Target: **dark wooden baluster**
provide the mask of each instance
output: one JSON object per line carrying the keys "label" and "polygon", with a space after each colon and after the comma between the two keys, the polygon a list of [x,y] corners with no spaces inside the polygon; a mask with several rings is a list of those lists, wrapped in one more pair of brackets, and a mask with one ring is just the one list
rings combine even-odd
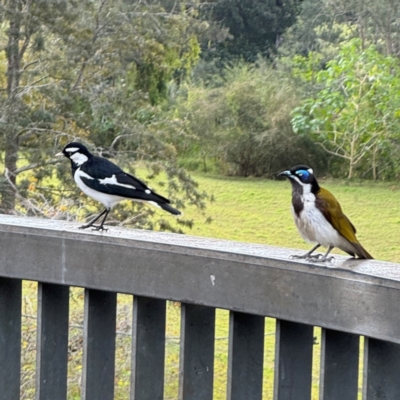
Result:
{"label": "dark wooden baluster", "polygon": [[16,279],[0,278],[0,372],[0,398],[10,400],[19,400],[20,398],[21,341],[21,307],[22,285],[21,280]]}
{"label": "dark wooden baluster", "polygon": [[265,317],[236,312],[230,312],[230,319],[229,348],[228,369],[228,391],[227,400],[262,400],[262,394],[263,362],[264,338]]}
{"label": "dark wooden baluster", "polygon": [[67,374],[68,352],[68,332],[69,310],[69,287],[44,283],[39,283],[38,290],[38,315],[37,338],[37,362],[36,385],[36,400],[61,400],[66,399],[67,393]]}
{"label": "dark wooden baluster", "polygon": [[115,346],[116,324],[116,304],[117,294],[115,293],[89,289],[85,289],[85,306],[84,329],[84,357],[83,361],[82,392],[84,400],[113,400],[114,396],[115,364]]}
{"label": "dark wooden baluster", "polygon": [[164,389],[165,342],[166,310],[166,301],[146,297],[134,296],[132,348],[131,396],[131,400],[162,400]]}
{"label": "dark wooden baluster", "polygon": [[215,320],[215,309],[213,308],[188,304],[181,304],[181,327],[180,350],[180,377],[179,400],[212,400],[213,396],[214,352]]}
{"label": "dark wooden baluster", "polygon": [[301,324],[282,320],[277,320],[276,331],[275,364],[274,400],[310,400],[311,396],[312,360],[313,338],[313,327],[308,325]]}

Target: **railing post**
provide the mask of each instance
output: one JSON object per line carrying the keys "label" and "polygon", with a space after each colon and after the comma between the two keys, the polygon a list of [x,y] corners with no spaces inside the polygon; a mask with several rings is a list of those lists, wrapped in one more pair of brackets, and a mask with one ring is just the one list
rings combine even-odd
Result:
{"label": "railing post", "polygon": [[0,373],[0,398],[7,400],[20,400],[20,395],[21,342],[21,307],[22,285],[21,280],[16,279],[0,278]]}
{"label": "railing post", "polygon": [[310,400],[311,396],[312,360],[313,336],[313,326],[307,325],[281,320],[277,320],[276,329],[275,362],[274,400]]}
{"label": "railing post", "polygon": [[164,389],[165,340],[166,314],[166,301],[144,297],[134,296],[132,346],[131,394],[131,400],[162,400]]}
{"label": "railing post", "polygon": [[68,344],[69,294],[69,287],[43,283],[39,283],[38,290],[38,315],[37,338],[37,362],[36,385],[36,400],[61,400],[66,399],[67,393],[67,378]]}
{"label": "railing post", "polygon": [[376,399],[389,400],[400,399],[400,345],[371,338],[365,338],[364,345],[364,359],[363,394],[363,400],[378,400]]}
{"label": "railing post", "polygon": [[214,352],[215,320],[215,309],[213,308],[182,303],[181,306],[181,326],[180,349],[180,373],[179,400],[212,400],[213,396]]}
{"label": "railing post", "polygon": [[264,335],[265,317],[230,311],[228,369],[227,400],[262,400],[262,394],[263,362],[264,342]]}
{"label": "railing post", "polygon": [[114,400],[115,361],[116,311],[116,302],[117,294],[115,293],[89,289],[85,289],[84,343],[84,351],[82,381],[82,396],[83,400]]}
{"label": "railing post", "polygon": [[357,400],[358,392],[359,336],[342,332],[332,330],[322,329],[321,344],[320,381],[320,400]]}

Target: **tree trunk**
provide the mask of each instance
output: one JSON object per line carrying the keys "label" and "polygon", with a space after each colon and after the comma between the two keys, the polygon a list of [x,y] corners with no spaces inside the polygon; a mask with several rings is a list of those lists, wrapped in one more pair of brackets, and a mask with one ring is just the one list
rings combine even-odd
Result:
{"label": "tree trunk", "polygon": [[377,166],[377,159],[378,145],[374,146],[373,153],[372,164],[373,180],[377,181],[376,180],[378,179]]}
{"label": "tree trunk", "polygon": [[348,177],[349,179],[353,178],[355,162],[355,141],[356,141],[355,137],[353,137],[350,144],[349,164],[349,170]]}
{"label": "tree trunk", "polygon": [[8,213],[12,212],[15,207],[15,194],[13,186],[16,182],[16,177],[15,172],[17,168],[17,164],[19,145],[16,133],[16,125],[18,116],[19,102],[17,92],[20,83],[21,67],[20,69],[21,59],[20,48],[19,43],[21,35],[21,2],[18,0],[13,0],[10,5],[11,13],[8,33],[8,44],[6,49],[7,61],[7,105],[4,110],[3,118],[3,124],[5,139],[5,159],[4,186],[2,191],[1,206],[2,211]]}
{"label": "tree trunk", "polygon": [[349,170],[348,177],[350,180],[353,176],[353,168],[354,166],[352,160],[350,160]]}

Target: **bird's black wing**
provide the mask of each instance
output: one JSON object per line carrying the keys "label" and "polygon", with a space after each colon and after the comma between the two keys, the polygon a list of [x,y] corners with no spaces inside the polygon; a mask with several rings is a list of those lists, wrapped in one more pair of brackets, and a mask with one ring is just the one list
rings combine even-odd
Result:
{"label": "bird's black wing", "polygon": [[113,174],[117,174],[124,173],[122,169],[112,162],[102,157],[92,156],[89,160],[80,166],[80,169],[87,174],[96,179],[103,179],[112,176]]}
{"label": "bird's black wing", "polygon": [[87,177],[81,177],[82,181],[89,187],[97,191],[104,193],[127,198],[145,201],[151,201],[160,205],[171,203],[168,199],[156,193],[152,190],[143,182],[132,175],[126,173],[120,168],[109,160],[99,157],[93,157],[79,168],[93,180]]}

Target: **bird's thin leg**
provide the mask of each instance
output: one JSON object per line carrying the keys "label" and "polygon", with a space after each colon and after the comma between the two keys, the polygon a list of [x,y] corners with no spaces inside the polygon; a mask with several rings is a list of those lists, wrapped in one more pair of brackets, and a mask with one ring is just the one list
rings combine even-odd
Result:
{"label": "bird's thin leg", "polygon": [[106,218],[107,216],[109,211],[107,208],[104,210],[91,221],[88,224],[80,226],[79,229],[85,229],[90,227],[99,228],[101,228],[98,230],[102,230],[103,229],[102,225],[103,226],[105,219],[104,217],[102,224],[97,227],[93,225],[99,218],[105,214],[106,214]]}
{"label": "bird's thin leg", "polygon": [[315,250],[321,246],[319,243],[313,247],[310,251],[303,255],[292,255],[291,258],[298,259],[302,259],[319,258],[320,256],[320,254],[316,255],[311,255]]}
{"label": "bird's thin leg", "polygon": [[317,261],[322,262],[331,261],[335,258],[332,256],[328,258],[328,256],[331,251],[334,247],[335,246],[329,246],[328,250],[327,251],[324,256],[320,259]]}
{"label": "bird's thin leg", "polygon": [[104,224],[108,215],[108,214],[110,210],[111,209],[107,209],[104,217],[101,223],[98,227],[95,227],[95,230],[105,230],[108,231],[106,230],[108,229],[104,228]]}

